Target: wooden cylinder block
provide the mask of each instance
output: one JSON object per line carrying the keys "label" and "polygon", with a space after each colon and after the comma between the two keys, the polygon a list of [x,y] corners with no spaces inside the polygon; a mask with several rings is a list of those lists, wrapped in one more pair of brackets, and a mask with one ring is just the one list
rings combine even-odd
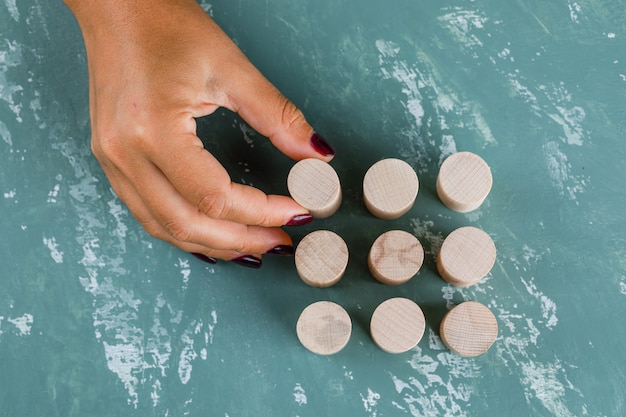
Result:
{"label": "wooden cylinder block", "polygon": [[347,246],[344,240],[334,232],[326,230],[317,230],[305,236],[298,245],[295,252],[295,263],[298,274],[305,283],[311,286],[322,288],[331,286],[337,283],[343,275],[347,266],[349,255]]}
{"label": "wooden cylinder block", "polygon": [[391,230],[380,235],[373,244],[370,250],[368,258],[368,264],[371,274],[381,283],[392,285],[398,285],[406,282],[416,275],[423,263],[424,259],[424,251],[422,246],[418,239],[410,233],[400,230]]}
{"label": "wooden cylinder block", "polygon": [[321,301],[312,304],[305,308],[301,314],[297,322],[296,329],[298,338],[305,348],[314,353],[321,355],[331,355],[336,353],[343,349],[347,344],[351,334],[352,326],[350,318],[347,312],[340,306],[334,303],[327,301]]}
{"label": "wooden cylinder block", "polygon": [[392,298],[381,303],[373,313],[370,325],[370,331],[373,341],[383,350],[389,353],[403,353],[415,347],[421,339],[425,330],[425,318],[421,309],[417,304],[410,300],[405,298]]}
{"label": "wooden cylinder block", "polygon": [[492,176],[490,168],[484,160],[477,155],[470,152],[459,152],[448,157],[441,165],[436,184],[437,192],[440,199],[448,208],[455,211],[465,213],[477,209],[483,202],[491,190],[492,184]]}
{"label": "wooden cylinder block", "polygon": [[379,218],[386,219],[395,219],[400,217],[411,209],[417,196],[419,187],[419,183],[417,175],[411,166],[402,160],[390,158],[382,160],[377,162],[369,168],[365,175],[363,183],[363,194],[365,204],[370,213]]}
{"label": "wooden cylinder block", "polygon": [[496,339],[498,334],[498,324],[495,316],[487,307],[477,302],[471,301],[459,304],[447,313],[442,320],[440,327],[440,335],[443,342],[451,351],[459,355],[467,357],[473,357],[478,356],[484,353],[492,346]]}
{"label": "wooden cylinder block", "polygon": [[296,202],[309,211],[316,218],[325,218],[329,217],[337,211],[341,205],[342,193],[339,178],[335,170],[327,163],[318,159],[309,158],[300,161],[293,166],[288,175],[287,184],[289,192],[292,197]]}
{"label": "wooden cylinder block", "polygon": [[450,284],[461,287],[467,287],[476,284],[490,272],[495,262],[496,256],[496,247],[490,236],[485,232],[475,227],[467,226],[455,230],[446,237],[442,245],[437,258],[437,269],[442,278]]}

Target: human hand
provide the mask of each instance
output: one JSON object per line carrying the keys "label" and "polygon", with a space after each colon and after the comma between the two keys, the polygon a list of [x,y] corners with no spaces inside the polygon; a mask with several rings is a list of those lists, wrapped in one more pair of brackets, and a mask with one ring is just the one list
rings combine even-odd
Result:
{"label": "human hand", "polygon": [[149,234],[211,262],[219,258],[254,267],[260,266],[262,253],[292,254],[292,240],[279,226],[303,224],[313,220],[309,212],[287,196],[267,195],[252,187],[234,183],[219,162],[206,150],[196,134],[195,118],[210,114],[220,107],[228,108],[238,114],[286,155],[297,160],[312,157],[329,161],[335,152],[321,136],[317,135],[299,110],[262,76],[230,39],[194,0],[65,0],[76,17],[84,36],[88,59],[93,153],[101,164],[114,190]]}

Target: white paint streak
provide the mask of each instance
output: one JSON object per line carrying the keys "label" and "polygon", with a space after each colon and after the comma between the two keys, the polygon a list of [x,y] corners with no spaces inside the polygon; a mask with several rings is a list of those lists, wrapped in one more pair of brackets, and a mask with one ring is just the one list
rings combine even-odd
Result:
{"label": "white paint streak", "polygon": [[21,316],[13,318],[7,318],[7,322],[14,325],[18,331],[20,336],[26,336],[30,335],[31,330],[34,320],[33,315],[26,313]]}
{"label": "white paint streak", "polygon": [[5,3],[9,12],[11,16],[16,22],[19,21],[20,16],[19,11],[17,7],[16,0],[5,0]]}
{"label": "white paint streak", "polygon": [[180,380],[182,384],[186,384],[190,381],[193,368],[192,363],[198,356],[194,349],[194,341],[189,330],[187,330],[182,336],[181,341],[183,344],[183,348],[180,354],[179,360],[178,371],[178,375]]}
{"label": "white paint streak", "polygon": [[189,264],[189,260],[181,258],[179,258],[178,261],[177,265],[180,269],[180,272],[182,276],[182,280],[183,284],[182,286],[183,290],[187,290],[191,272],[190,266]]}
{"label": "white paint streak", "polygon": [[379,394],[368,388],[367,397],[362,394],[360,394],[362,402],[366,412],[369,413],[369,417],[376,417],[378,413],[377,412],[377,404],[381,397]]}
{"label": "white paint streak", "polygon": [[63,263],[63,252],[58,249],[58,244],[56,241],[55,237],[49,238],[43,237],[43,242],[47,247],[50,251],[50,254],[53,260],[58,264]]}
{"label": "white paint streak", "polygon": [[414,218],[409,221],[415,235],[423,244],[427,242],[429,244],[425,246],[425,253],[433,256],[438,253],[445,238],[442,232],[437,231],[433,231],[435,225],[434,221],[417,218]]}
{"label": "white paint streak", "polygon": [[458,42],[468,48],[479,48],[483,46],[483,42],[479,38],[474,32],[479,29],[483,29],[488,20],[482,12],[474,10],[465,10],[459,7],[455,7],[452,12],[446,14],[438,18]]}
{"label": "white paint streak", "polygon": [[11,133],[5,123],[0,120],[0,138],[10,146],[13,146],[12,138]]}
{"label": "white paint streak", "polygon": [[0,100],[4,101],[15,116],[16,121],[22,122],[21,114],[22,104],[17,102],[16,98],[25,89],[20,85],[14,84],[7,79],[7,74],[10,69],[22,66],[22,46],[16,40],[7,40],[4,42],[0,43],[0,57]]}
{"label": "white paint streak", "polygon": [[380,54],[379,62],[381,66],[381,70],[385,78],[389,79],[392,78],[398,81],[402,86],[402,92],[406,95],[407,99],[405,106],[407,110],[414,118],[417,128],[421,127],[424,114],[424,110],[421,104],[422,98],[418,86],[418,75],[416,71],[408,66],[405,62],[394,60],[391,66],[391,71],[386,69],[386,62],[390,59],[394,59],[399,51],[399,47],[392,42],[387,42],[380,40],[376,40],[376,46]]}
{"label": "white paint streak", "polygon": [[152,387],[151,398],[153,403],[153,407],[155,407],[158,405],[160,396],[159,393],[162,389],[160,380],[157,379],[153,384]]}
{"label": "white paint streak", "polygon": [[141,369],[143,353],[141,346],[135,343],[122,343],[110,344],[104,341],[103,345],[108,368],[117,375],[122,382],[130,397],[128,402],[136,407],[138,406],[138,401],[137,386],[139,382],[137,375],[139,374],[136,370]]}
{"label": "white paint streak", "polygon": [[545,162],[548,172],[550,178],[555,187],[559,190],[560,194],[572,200],[576,200],[579,193],[583,192],[587,184],[586,178],[579,176],[575,176],[571,174],[572,168],[565,153],[561,149],[557,142],[552,141],[545,144],[543,147]]}
{"label": "white paint streak", "polygon": [[577,2],[569,0],[568,1],[568,5],[570,16],[571,21],[575,23],[580,23],[579,18],[579,14],[580,14],[582,10],[580,6]]}
{"label": "white paint streak", "polygon": [[205,336],[205,342],[207,345],[213,343],[214,333],[215,326],[217,325],[217,313],[214,309],[211,313],[211,317],[212,321],[206,326],[208,327],[208,331]]}
{"label": "white paint streak", "polygon": [[60,184],[56,184],[52,190],[48,193],[48,197],[46,202],[52,204],[57,203],[57,199],[60,189]]}
{"label": "white paint streak", "polygon": [[[430,157],[436,150],[439,155],[439,164],[447,156],[458,150],[452,132],[464,128],[471,128],[481,136],[486,146],[498,143],[481,113],[478,105],[464,98],[460,99],[454,91],[447,91],[438,81],[437,71],[427,62],[411,64],[399,58],[402,49],[392,41],[376,40],[376,47],[379,53],[379,66],[384,78],[397,81],[406,100],[402,103],[407,114],[414,122],[413,126],[404,129],[401,133],[407,141],[399,141],[400,155],[415,168],[418,174],[424,174],[434,165]],[[453,130],[448,126],[445,115],[455,112],[455,121],[462,117]],[[437,137],[422,137],[422,130],[436,129],[441,132]],[[427,117],[424,102],[433,106]],[[481,20],[477,18],[471,26],[481,27]]]}
{"label": "white paint streak", "polygon": [[304,389],[301,385],[300,383],[296,383],[295,388],[294,386],[293,392],[294,400],[299,406],[306,405],[308,400]]}
{"label": "white paint streak", "polygon": [[479,367],[471,360],[448,352],[434,333],[430,328],[429,341],[433,350],[441,352],[432,357],[425,354],[419,346],[409,362],[415,373],[405,380],[396,375],[391,376],[397,393],[402,397],[404,405],[397,404],[396,407],[407,411],[414,417],[432,416],[457,417],[468,417],[467,411],[471,402],[472,390],[464,381],[479,377]]}
{"label": "white paint streak", "polygon": [[564,140],[567,144],[581,146],[583,145],[583,140],[584,134],[582,126],[582,122],[584,121],[586,115],[584,109],[578,106],[575,106],[570,108],[566,108],[556,105],[555,107],[559,114],[548,113],[549,117],[563,128],[564,134]]}
{"label": "white paint streak", "polygon": [[522,383],[530,388],[526,392],[527,400],[531,400],[533,397],[539,400],[552,415],[563,417],[573,417],[577,414],[572,413],[568,408],[565,400],[566,392],[565,385],[558,379],[564,377],[564,372],[561,364],[558,360],[553,364],[543,364],[530,361],[521,364],[523,376]]}

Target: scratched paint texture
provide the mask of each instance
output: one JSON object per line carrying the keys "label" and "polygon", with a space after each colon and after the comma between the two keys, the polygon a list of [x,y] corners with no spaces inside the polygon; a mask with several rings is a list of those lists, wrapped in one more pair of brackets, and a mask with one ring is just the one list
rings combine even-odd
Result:
{"label": "scratched paint texture", "polygon": [[[342,181],[344,201],[337,215],[291,231],[296,242],[313,229],[330,228],[344,237],[352,253],[346,275],[337,286],[324,290],[309,288],[298,279],[291,259],[267,259],[259,272],[221,263],[212,267],[147,236],[112,191],[89,151],[86,60],[78,27],[61,2],[1,0],[0,9],[0,416],[36,415],[63,416],[153,415],[158,416],[498,416],[621,416],[625,414],[624,326],[626,287],[626,191],[623,184],[626,171],[626,15],[621,2],[579,0],[497,2],[485,0],[364,2],[331,1],[201,2],[259,68],[303,110],[312,123],[338,150],[333,164]],[[222,110],[199,122],[199,133],[208,149],[221,159],[235,180],[274,193],[286,193],[285,177],[292,163],[233,114]],[[452,288],[437,277],[434,259],[447,233],[464,224],[480,227],[493,237],[499,252],[495,268],[481,284],[467,289]],[[414,167],[420,178],[420,193],[413,209],[399,220],[383,221],[372,218],[362,205],[361,180],[369,165],[384,157],[401,157]],[[480,154],[492,167],[495,188],[481,209],[465,215],[450,212],[437,199],[434,185],[439,165],[450,153],[468,150]],[[484,355],[470,360],[449,353],[438,336],[439,322],[448,309],[464,300],[481,301],[496,314],[500,330],[495,346]],[[379,303],[396,295],[414,299],[425,311],[428,330],[418,346],[406,354],[390,355],[378,350],[368,336],[369,317]],[[379,234],[394,227],[414,233],[426,249],[426,263],[417,277],[401,287],[385,287],[368,276],[367,249]],[[344,306],[353,318],[353,335],[345,351],[330,357],[313,356],[298,344],[294,327],[301,309],[317,300],[331,300]]]}

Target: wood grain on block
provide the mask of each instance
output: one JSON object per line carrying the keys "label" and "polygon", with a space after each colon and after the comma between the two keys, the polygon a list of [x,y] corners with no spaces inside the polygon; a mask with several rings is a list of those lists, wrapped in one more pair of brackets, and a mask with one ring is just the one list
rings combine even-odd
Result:
{"label": "wood grain on block", "polygon": [[447,207],[455,211],[464,213],[477,209],[483,202],[491,190],[492,184],[492,176],[490,168],[484,160],[477,155],[470,152],[459,152],[448,157],[441,165],[436,184],[437,192],[440,199]]}
{"label": "wood grain on block", "polygon": [[349,255],[347,246],[343,239],[334,232],[326,230],[318,230],[307,235],[301,240],[296,249],[295,254],[295,263],[298,274],[305,283],[311,286],[322,288],[331,286],[335,284],[340,280],[344,273],[348,262]]}
{"label": "wood grain on block", "polygon": [[390,158],[382,160],[377,162],[369,168],[365,175],[363,183],[363,194],[365,204],[370,213],[377,217],[384,219],[394,219],[400,217],[411,209],[417,196],[419,187],[419,183],[417,175],[411,166],[402,160]]}
{"label": "wood grain on block", "polygon": [[392,285],[396,285],[405,283],[417,274],[423,263],[424,259],[424,251],[422,246],[418,239],[410,233],[400,230],[391,230],[380,235],[373,244],[369,252],[368,259],[368,264],[370,272],[376,279],[382,283]]}
{"label": "wood grain on block", "polygon": [[337,353],[347,345],[351,334],[352,326],[350,318],[347,312],[340,306],[334,303],[327,301],[321,301],[312,304],[305,308],[298,319],[296,329],[298,338],[305,348],[314,353],[321,355],[329,355]]}
{"label": "wood grain on block", "polygon": [[373,313],[370,325],[370,331],[373,341],[383,350],[390,353],[403,353],[415,347],[419,342],[424,334],[425,326],[425,318],[421,309],[417,304],[410,300],[405,298],[392,298],[380,304]]}
{"label": "wood grain on block", "polygon": [[467,226],[455,230],[446,237],[442,245],[437,258],[437,269],[442,278],[449,283],[456,286],[463,287],[474,285],[484,278],[491,270],[495,262],[496,256],[496,247],[490,236],[482,230],[475,227]]}
{"label": "wood grain on block", "polygon": [[459,355],[467,357],[473,357],[478,356],[484,353],[492,346],[496,339],[498,334],[498,324],[495,316],[487,307],[480,303],[472,301],[459,304],[446,314],[443,319],[440,326],[440,335],[443,342],[451,351]]}
{"label": "wood grain on block", "polygon": [[300,161],[293,166],[288,175],[287,185],[290,194],[295,201],[310,212],[316,218],[325,218],[330,216],[336,212],[341,204],[342,193],[339,178],[335,170],[326,162],[316,159],[309,158]]}

